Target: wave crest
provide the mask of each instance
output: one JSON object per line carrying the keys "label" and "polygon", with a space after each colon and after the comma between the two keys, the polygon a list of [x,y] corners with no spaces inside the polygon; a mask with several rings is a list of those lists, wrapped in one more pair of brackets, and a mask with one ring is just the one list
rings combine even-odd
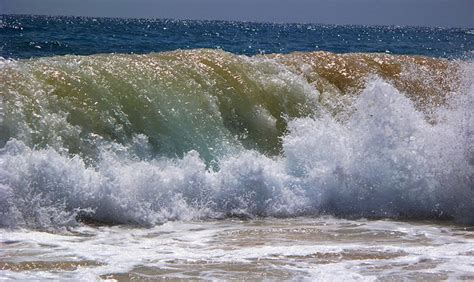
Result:
{"label": "wave crest", "polygon": [[185,220],[205,218],[273,216],[280,217],[328,214],[353,217],[430,218],[450,218],[460,222],[472,224],[474,211],[473,142],[474,123],[470,113],[473,102],[473,91],[453,97],[444,105],[431,110],[436,122],[430,121],[414,102],[388,83],[380,79],[370,81],[361,93],[354,97],[344,116],[335,117],[332,113],[317,105],[311,114],[300,116],[284,116],[287,127],[281,139],[281,154],[271,156],[260,150],[227,143],[231,149],[209,161],[197,150],[190,149],[181,157],[171,157],[164,154],[150,158],[148,136],[134,132],[129,143],[98,141],[96,160],[91,163],[83,156],[59,150],[53,146],[45,148],[32,148],[26,140],[10,139],[0,153],[0,225],[45,228],[71,225],[80,220],[108,223],[119,223],[153,225],[169,220]]}

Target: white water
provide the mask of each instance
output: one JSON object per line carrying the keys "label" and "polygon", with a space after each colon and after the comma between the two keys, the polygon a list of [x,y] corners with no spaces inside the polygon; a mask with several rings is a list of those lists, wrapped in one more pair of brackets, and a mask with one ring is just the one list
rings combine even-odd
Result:
{"label": "white water", "polygon": [[[103,278],[130,280],[134,278],[149,279],[183,278],[194,279],[233,279],[270,280],[292,279],[303,280],[326,279],[373,280],[377,278],[393,280],[414,279],[421,280],[474,279],[474,241],[471,230],[447,225],[439,225],[428,222],[419,223],[388,221],[346,220],[327,217],[314,218],[272,219],[245,221],[233,220],[197,222],[170,222],[148,229],[122,226],[106,227],[96,227],[84,226],[67,233],[57,234],[26,230],[5,231],[0,234],[0,277],[8,279],[51,279],[96,280]],[[81,265],[72,269],[63,269],[64,265]]]}
{"label": "white water", "polygon": [[[18,140],[10,140],[0,152],[0,226],[54,229],[77,224],[76,215],[98,222],[115,223],[127,223],[150,226],[172,220],[186,220],[220,218],[231,216],[253,217],[258,216],[292,217],[302,215],[332,214],[353,217],[430,218],[447,217],[463,223],[474,224],[474,155],[472,150],[474,126],[472,115],[474,92],[472,86],[468,94],[457,93],[449,104],[435,110],[436,124],[429,123],[421,112],[417,111],[411,101],[386,82],[376,79],[370,82],[355,102],[347,119],[339,122],[331,116],[290,120],[290,131],[283,139],[283,156],[271,158],[254,151],[242,151],[237,154],[225,156],[210,169],[194,150],[179,159],[166,159],[141,160],[128,153],[129,148],[114,144],[103,145],[100,163],[90,167],[79,157],[70,158],[52,149],[31,149]],[[146,137],[138,135],[131,146],[147,146]]]}

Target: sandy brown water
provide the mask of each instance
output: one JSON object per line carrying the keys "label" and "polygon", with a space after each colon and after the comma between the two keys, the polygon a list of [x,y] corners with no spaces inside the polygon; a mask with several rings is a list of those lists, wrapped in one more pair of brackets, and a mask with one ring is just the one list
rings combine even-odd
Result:
{"label": "sandy brown water", "polygon": [[360,280],[403,280],[474,279],[474,230],[470,227],[457,226],[444,222],[404,222],[384,220],[346,220],[329,217],[313,218],[209,221],[203,222],[171,222],[149,229],[120,226],[82,227],[58,233],[52,233],[23,230],[2,230],[0,248],[0,277],[18,279],[83,279],[87,280],[112,279],[123,281],[134,279],[257,279],[311,279],[316,278],[331,279],[342,278]]}

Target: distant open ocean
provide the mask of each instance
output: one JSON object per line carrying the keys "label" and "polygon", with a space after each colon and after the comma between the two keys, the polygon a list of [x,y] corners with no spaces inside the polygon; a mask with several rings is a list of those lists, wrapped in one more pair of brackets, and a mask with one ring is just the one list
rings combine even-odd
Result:
{"label": "distant open ocean", "polygon": [[355,26],[199,21],[0,15],[0,279],[119,280],[142,279],[359,280],[474,280],[474,29],[458,28]]}

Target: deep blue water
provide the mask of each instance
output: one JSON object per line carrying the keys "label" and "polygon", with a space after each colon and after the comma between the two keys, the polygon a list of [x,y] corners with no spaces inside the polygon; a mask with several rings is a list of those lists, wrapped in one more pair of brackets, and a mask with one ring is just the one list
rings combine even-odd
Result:
{"label": "deep blue water", "polygon": [[238,54],[252,55],[262,53],[286,53],[294,51],[308,51],[323,50],[341,53],[350,52],[385,52],[399,54],[412,54],[451,58],[471,58],[474,48],[474,31],[470,29],[448,29],[442,28],[345,26],[306,24],[277,24],[212,21],[188,21],[145,19],[125,19],[66,17],[24,16],[1,15],[0,20],[0,56],[7,58],[24,58],[71,54],[86,55],[100,53],[144,53],[183,49],[208,48],[218,48]]}

